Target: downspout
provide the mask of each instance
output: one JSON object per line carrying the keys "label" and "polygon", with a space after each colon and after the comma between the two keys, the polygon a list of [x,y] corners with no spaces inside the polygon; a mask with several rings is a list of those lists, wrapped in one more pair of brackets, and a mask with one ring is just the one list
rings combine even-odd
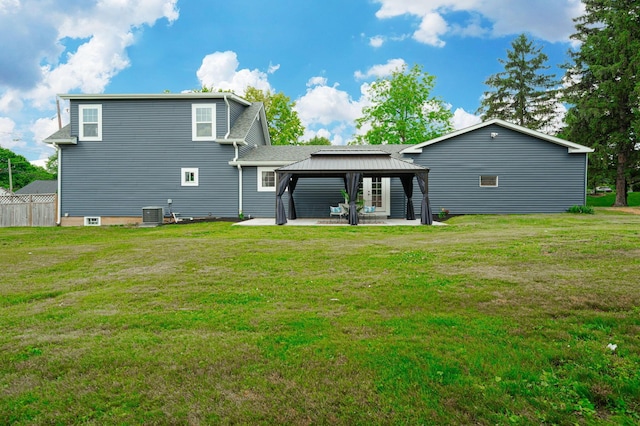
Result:
{"label": "downspout", "polygon": [[584,186],[583,205],[587,206],[587,201],[588,181],[588,153],[585,153],[585,173]]}
{"label": "downspout", "polygon": [[[242,168],[240,164],[236,164],[238,171],[238,211],[239,216],[242,217],[243,207],[243,179]],[[234,140],[233,144],[235,151],[235,156],[233,160],[234,164],[236,162],[239,156],[239,152],[237,142]]]}
{"label": "downspout", "polygon": [[[242,169],[241,165],[237,164],[236,166],[238,170],[238,208],[238,215],[242,217],[243,205],[243,188],[242,181],[243,183]],[[224,138],[228,139],[230,132],[230,105],[228,100],[227,95],[224,95],[224,101],[226,105],[227,109],[227,132]],[[239,152],[237,142],[234,141],[233,143],[235,154],[233,162],[236,162],[239,156]]]}
{"label": "downspout", "polygon": [[54,143],[54,146],[57,152],[58,161],[57,168],[57,206],[56,223],[57,227],[61,225],[61,172],[62,154],[62,150],[58,145]]}
{"label": "downspout", "polygon": [[[225,94],[223,98],[227,108],[227,132],[224,137],[227,140],[230,134],[230,105],[227,96]],[[237,150],[236,152],[236,159],[237,157]]]}

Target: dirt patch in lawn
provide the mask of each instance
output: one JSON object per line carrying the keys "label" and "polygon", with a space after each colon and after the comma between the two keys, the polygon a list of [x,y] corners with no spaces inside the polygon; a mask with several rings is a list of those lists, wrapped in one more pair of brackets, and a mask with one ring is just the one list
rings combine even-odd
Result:
{"label": "dirt patch in lawn", "polygon": [[634,214],[640,215],[640,207],[612,207],[611,210],[617,211]]}

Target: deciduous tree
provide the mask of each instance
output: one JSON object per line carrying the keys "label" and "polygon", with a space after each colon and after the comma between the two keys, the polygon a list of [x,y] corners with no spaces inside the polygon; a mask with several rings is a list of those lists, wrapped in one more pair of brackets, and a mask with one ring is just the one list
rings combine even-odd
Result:
{"label": "deciduous tree", "polygon": [[[0,148],[0,187],[7,188],[12,187],[14,191],[23,187],[35,180],[50,180],[56,177],[41,167],[32,165],[25,157],[19,155],[8,149]],[[12,169],[9,172],[9,163]]]}
{"label": "deciduous tree", "polygon": [[248,87],[245,92],[244,98],[252,102],[263,102],[267,119],[272,145],[285,145],[298,144],[298,140],[304,134],[304,128],[294,108],[296,104],[290,98],[281,92],[277,93],[273,93],[269,90],[265,91],[252,87]]}
{"label": "deciduous tree", "polygon": [[363,108],[363,116],[356,120],[356,128],[367,132],[355,136],[356,143],[365,144],[415,144],[438,137],[452,130],[451,120],[453,116],[449,109],[442,100],[431,95],[435,82],[435,77],[423,71],[419,65],[415,65],[408,71],[406,66],[393,72],[391,76],[386,78],[380,78],[371,84],[369,91],[371,106]]}

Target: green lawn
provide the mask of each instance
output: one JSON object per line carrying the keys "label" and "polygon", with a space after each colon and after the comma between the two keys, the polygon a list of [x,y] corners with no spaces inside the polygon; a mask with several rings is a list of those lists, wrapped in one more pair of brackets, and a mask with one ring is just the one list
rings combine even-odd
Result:
{"label": "green lawn", "polygon": [[[587,205],[595,207],[611,207],[615,201],[615,193],[606,193],[608,194],[595,196],[587,195]],[[640,192],[634,192],[628,194],[627,202],[630,207],[635,207],[640,206]]]}
{"label": "green lawn", "polygon": [[487,424],[639,424],[640,413],[640,216],[599,210],[593,215],[462,216],[450,219],[445,227],[236,227],[224,222],[144,228],[110,227],[0,229],[0,424]]}

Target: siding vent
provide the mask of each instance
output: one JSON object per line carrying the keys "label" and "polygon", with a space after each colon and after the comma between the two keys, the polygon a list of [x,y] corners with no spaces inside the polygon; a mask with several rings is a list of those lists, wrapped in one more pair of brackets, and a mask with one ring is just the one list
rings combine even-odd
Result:
{"label": "siding vent", "polygon": [[144,207],[142,210],[142,226],[157,226],[162,224],[164,216],[164,211],[163,207]]}

